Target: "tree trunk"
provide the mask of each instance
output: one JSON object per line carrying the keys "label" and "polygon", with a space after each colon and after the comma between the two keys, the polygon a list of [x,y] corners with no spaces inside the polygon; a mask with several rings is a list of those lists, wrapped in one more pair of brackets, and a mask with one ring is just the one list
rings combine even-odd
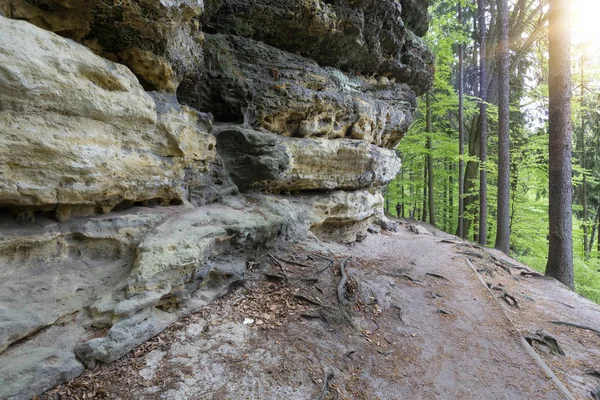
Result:
{"label": "tree trunk", "polygon": [[421,221],[426,222],[427,222],[427,206],[428,190],[427,192],[428,186],[428,178],[427,161],[425,158],[423,166],[423,189],[422,206]]}
{"label": "tree trunk", "polygon": [[[593,246],[595,239],[595,235],[597,231],[597,230],[600,226],[598,226],[600,221],[599,219],[600,217],[600,204],[596,210],[596,214],[592,228],[592,231],[590,241],[590,252],[591,254],[591,249]],[[600,238],[600,232],[598,232],[599,238]],[[600,244],[600,239],[599,241]]]}
{"label": "tree trunk", "polygon": [[571,179],[572,169],[571,158],[572,144],[571,107],[571,66],[570,51],[571,47],[570,34],[570,7],[569,0],[549,0],[549,248],[546,275],[553,277],[574,290],[573,256],[572,247],[572,183]]}
{"label": "tree trunk", "polygon": [[[477,199],[477,195],[473,193],[476,189],[477,175],[479,168],[479,161],[467,161],[464,177],[464,206],[463,211],[465,214],[470,213]],[[479,145],[479,125],[480,117],[474,116],[472,120],[468,145],[469,155],[478,159],[481,147]],[[463,233],[465,239],[468,235],[470,230],[476,219],[476,215],[468,215],[468,217],[463,219]]]}
{"label": "tree trunk", "polygon": [[509,80],[509,74],[508,11],[507,0],[498,0],[498,26],[499,30],[498,39],[498,73],[499,77],[498,112],[498,184],[497,207],[497,228],[495,248],[503,252],[508,255],[510,251],[510,154],[509,143],[510,125],[509,102],[510,91]]}
{"label": "tree trunk", "polygon": [[589,217],[588,213],[587,194],[587,175],[585,170],[586,166],[585,128],[585,121],[584,114],[585,100],[584,69],[584,56],[582,56],[580,64],[581,74],[581,115],[580,138],[580,147],[581,153],[580,160],[580,164],[583,171],[583,179],[581,193],[581,199],[583,211],[583,222],[584,244],[584,259],[589,259],[593,240],[588,243],[588,221]]}
{"label": "tree trunk", "polygon": [[452,163],[448,163],[448,198],[449,202],[448,209],[448,227],[447,232],[451,232],[452,230],[454,218],[454,166]]}
{"label": "tree trunk", "polygon": [[[459,137],[459,188],[458,211],[458,229],[457,233],[459,237],[463,238],[465,237],[464,230],[464,46],[461,42],[458,49],[459,54],[458,77],[458,84],[459,106],[458,115]],[[458,7],[458,18],[459,24],[462,24],[462,8],[459,2]]]}
{"label": "tree trunk", "polygon": [[487,78],[486,31],[485,8],[485,0],[478,0],[479,37],[480,43],[480,61],[479,66],[480,72],[479,76],[480,82],[480,113],[481,117],[480,132],[480,187],[479,196],[480,200],[479,205],[479,244],[483,246],[487,245],[487,173],[485,164],[487,160],[487,103]]}
{"label": "tree trunk", "polygon": [[428,195],[429,217],[430,224],[436,227],[436,219],[435,202],[434,179],[433,150],[433,143],[430,135],[433,131],[432,122],[431,97],[428,91],[426,94],[426,104],[427,112],[426,119],[427,143],[428,153],[427,157],[428,185]]}

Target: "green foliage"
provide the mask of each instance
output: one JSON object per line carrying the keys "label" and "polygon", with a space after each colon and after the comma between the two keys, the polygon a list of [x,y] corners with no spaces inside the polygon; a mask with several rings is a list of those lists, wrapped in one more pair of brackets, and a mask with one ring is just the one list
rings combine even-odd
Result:
{"label": "green foliage", "polygon": [[[421,99],[416,115],[416,121],[398,147],[403,163],[401,172],[390,185],[386,196],[391,212],[395,214],[395,203],[404,204],[405,217],[422,218],[427,182],[424,172],[427,156],[432,156],[434,164],[434,180],[437,227],[451,233],[456,233],[458,218],[458,98],[455,88],[457,69],[457,43],[472,44],[471,32],[459,25],[456,16],[456,1],[436,0],[432,6],[432,28],[425,39],[436,55],[436,72],[431,105],[433,132],[425,134],[425,99]],[[514,94],[511,98],[511,233],[511,255],[541,272],[545,270],[548,251],[548,132],[547,128],[548,84],[547,42],[543,38],[529,49],[521,84],[512,82]],[[575,279],[577,292],[600,304],[600,253],[597,249],[598,235],[595,219],[600,209],[600,110],[600,72],[584,65],[577,66],[583,70],[583,79],[575,73],[573,87],[574,155],[573,159],[574,205],[573,230]],[[494,243],[497,169],[497,107],[489,103],[488,112],[489,127],[488,160],[482,167],[488,171],[489,236],[488,243]],[[467,132],[471,121],[478,113],[478,98],[465,95],[464,110]],[[595,235],[589,254],[584,251],[584,225],[588,230],[588,241]],[[587,221],[583,220],[583,177],[586,179]],[[466,217],[476,218],[479,206],[476,201],[465,213]],[[472,2],[463,1],[465,12],[472,15]],[[427,136],[433,141],[433,150],[427,149]],[[464,194],[477,196],[478,184],[472,192]],[[473,157],[465,156],[463,161],[478,161]],[[582,84],[584,88],[584,98],[580,95]]]}

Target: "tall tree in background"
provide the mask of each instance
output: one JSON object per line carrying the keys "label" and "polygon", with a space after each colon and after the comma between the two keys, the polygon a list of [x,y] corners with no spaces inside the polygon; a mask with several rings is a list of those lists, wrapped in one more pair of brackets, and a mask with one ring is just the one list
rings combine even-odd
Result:
{"label": "tall tree in background", "polygon": [[500,250],[506,254],[510,252],[510,146],[509,142],[510,124],[509,99],[510,94],[509,75],[509,54],[508,9],[507,0],[498,0],[498,73],[499,77],[498,94],[498,176],[497,215],[497,227],[495,248]]}
{"label": "tall tree in background", "polygon": [[426,133],[428,134],[427,141],[427,146],[428,150],[427,157],[427,167],[428,175],[427,179],[428,183],[428,195],[429,217],[430,224],[436,227],[436,220],[435,216],[436,212],[435,207],[434,173],[433,150],[433,143],[431,135],[433,131],[432,120],[431,95],[428,91],[426,94],[426,105],[427,109],[426,114]]}
{"label": "tall tree in background", "polygon": [[[464,225],[464,44],[461,42],[458,49],[458,57],[459,61],[458,68],[458,92],[459,102],[458,119],[459,141],[459,186],[458,209],[458,237],[465,238]],[[459,0],[458,9],[458,20],[460,26],[463,22],[462,11],[462,7]]]}
{"label": "tall tree in background", "polygon": [[574,285],[572,238],[572,165],[571,161],[572,143],[571,108],[571,77],[570,4],[570,0],[549,0],[549,248],[546,275],[553,277],[573,289]]}
{"label": "tall tree in background", "polygon": [[480,72],[479,76],[480,84],[480,123],[479,127],[480,131],[480,181],[479,204],[479,229],[478,236],[480,245],[486,245],[487,241],[487,173],[485,164],[487,160],[487,132],[488,128],[487,121],[487,53],[486,38],[487,34],[485,10],[485,0],[478,0],[478,9],[480,53],[480,57],[479,68]]}

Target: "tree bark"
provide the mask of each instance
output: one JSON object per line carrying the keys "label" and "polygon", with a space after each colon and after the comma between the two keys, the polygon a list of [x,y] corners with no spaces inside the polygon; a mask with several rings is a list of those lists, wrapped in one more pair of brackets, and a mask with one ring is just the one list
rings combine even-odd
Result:
{"label": "tree bark", "polygon": [[432,122],[431,97],[430,93],[426,92],[426,104],[427,112],[426,119],[427,143],[428,152],[427,156],[428,186],[428,195],[429,217],[430,225],[436,226],[435,196],[434,185],[434,168],[432,151],[433,153],[433,143],[430,135],[433,131]]}
{"label": "tree bark", "polygon": [[[460,42],[458,50],[459,54],[458,77],[458,84],[459,106],[458,114],[459,138],[459,188],[458,211],[458,229],[457,233],[459,237],[463,238],[465,237],[464,228],[464,45]],[[462,8],[459,2],[458,7],[458,20],[460,25],[462,25]]]}
{"label": "tree bark", "polygon": [[448,210],[448,227],[447,232],[451,232],[453,227],[454,215],[454,164],[448,162],[448,199],[449,203]]}
{"label": "tree bark", "polygon": [[427,161],[425,158],[424,162],[425,161],[423,165],[423,189],[422,208],[421,221],[426,222],[427,222],[427,212],[428,186],[428,174]]}
{"label": "tree bark", "polygon": [[549,248],[546,275],[553,277],[574,290],[573,256],[572,245],[572,183],[571,179],[572,169],[571,159],[572,155],[571,98],[571,76],[570,7],[569,0],[549,0]]}
{"label": "tree bark", "polygon": [[[470,160],[467,162],[464,177],[464,188],[463,192],[465,196],[464,201],[464,207],[463,211],[465,214],[469,214],[467,218],[463,218],[464,239],[467,237],[471,228],[471,225],[475,224],[476,218],[476,211],[475,215],[471,214],[471,208],[475,208],[474,203],[475,205],[478,195],[475,193],[477,181],[477,176],[479,169],[479,162]],[[469,155],[479,159],[481,146],[479,144],[480,137],[478,133],[479,133],[480,116],[474,116],[471,123],[471,128],[469,134],[469,138],[468,147]],[[476,235],[474,229],[473,231],[474,236]]]}
{"label": "tree bark", "polygon": [[503,252],[508,255],[510,251],[510,146],[509,142],[510,128],[509,98],[510,94],[509,77],[508,9],[507,0],[498,0],[498,26],[499,30],[498,39],[498,73],[499,77],[498,110],[498,184],[497,207],[497,227],[495,248]]}
{"label": "tree bark", "polygon": [[478,234],[479,240],[479,244],[483,246],[487,245],[487,173],[485,164],[487,160],[487,133],[488,129],[486,111],[487,113],[487,63],[485,5],[485,0],[478,0],[479,37],[480,43],[480,61],[479,65],[480,73],[480,113],[481,117],[480,132],[480,187],[479,196],[480,200],[479,205],[479,230]]}
{"label": "tree bark", "polygon": [[585,105],[584,56],[582,56],[580,61],[581,77],[581,115],[580,138],[580,149],[581,151],[580,162],[583,172],[583,178],[581,194],[581,200],[583,211],[583,222],[584,244],[584,259],[589,259],[593,240],[588,243],[588,235],[589,231],[588,224],[589,215],[588,212],[587,189],[587,175],[585,170],[586,166],[585,128],[585,124],[584,109]]}

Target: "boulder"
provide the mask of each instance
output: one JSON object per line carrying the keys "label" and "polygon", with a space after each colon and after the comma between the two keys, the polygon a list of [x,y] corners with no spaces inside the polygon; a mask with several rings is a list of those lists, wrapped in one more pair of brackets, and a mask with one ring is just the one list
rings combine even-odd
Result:
{"label": "boulder", "polygon": [[75,353],[80,360],[89,368],[94,368],[98,361],[106,363],[114,361],[122,357],[132,350],[136,347],[160,333],[177,319],[176,315],[171,314],[157,310],[151,310],[140,314],[129,319],[121,321],[114,325],[108,332],[106,336],[99,338],[95,338],[80,344],[75,349]]}
{"label": "boulder", "polygon": [[0,366],[0,375],[2,379],[0,387],[0,398],[10,400],[27,400],[35,397],[44,391],[80,375],[85,369],[72,352],[51,347],[49,348],[35,348],[17,353],[18,357],[10,362]]}
{"label": "boulder", "polygon": [[364,236],[367,230],[382,213],[384,200],[380,192],[371,193],[367,190],[352,191],[339,191],[319,196],[312,196],[306,199],[309,206],[316,217],[310,228],[311,232],[321,239],[349,243],[355,242],[360,237]]}
{"label": "boulder", "polygon": [[211,125],[211,117],[184,106],[167,107],[168,99],[146,93],[135,77],[126,67],[98,57],[81,45],[40,29],[26,22],[10,20],[0,17],[0,149],[0,207],[7,207],[17,212],[25,210],[54,210],[58,219],[66,219],[72,214],[88,214],[108,212],[117,206],[151,203],[160,204],[180,203],[189,197],[189,188],[195,182],[211,181],[211,169],[216,161],[215,138],[207,132]]}
{"label": "boulder", "polygon": [[185,75],[196,70],[202,58],[202,50],[203,34],[200,29],[200,21],[204,13],[204,0],[171,0],[167,1],[151,0],[123,1],[81,0],[7,0],[0,3],[0,8],[6,17],[28,21],[43,29],[49,30],[82,43],[97,54],[113,61],[127,65],[138,77],[146,89],[170,92],[174,92]]}
{"label": "boulder", "polygon": [[275,47],[313,59],[321,65],[339,68],[343,70],[383,76],[409,83],[418,94],[424,93],[432,84],[433,70],[433,58],[426,46],[419,46],[419,59],[427,62],[414,64],[415,57],[407,57],[406,39],[409,31],[402,18],[409,18],[408,26],[413,28],[417,34],[423,35],[427,29],[427,22],[422,16],[427,14],[428,1],[366,0],[325,1],[321,0],[221,0],[221,6],[207,24],[207,30],[211,32],[227,33],[259,40]]}
{"label": "boulder", "polygon": [[416,98],[413,91],[407,84],[397,83],[384,77],[377,79],[348,74],[332,68],[322,68],[313,61],[253,40],[227,35],[207,35],[205,47],[205,72],[181,83],[177,95],[180,101],[197,109],[211,112],[217,120],[244,123],[286,136],[295,137],[332,139],[345,138],[361,140],[386,148],[394,148],[406,132],[412,120],[412,113],[416,106]]}
{"label": "boulder", "polygon": [[274,192],[286,192],[306,190],[355,190],[373,186],[380,187],[391,181],[399,171],[400,163],[395,151],[384,149],[359,140],[345,139],[336,140],[287,138],[269,133],[246,129],[239,125],[216,127],[217,149],[223,160],[227,171],[240,189],[250,189]]}

